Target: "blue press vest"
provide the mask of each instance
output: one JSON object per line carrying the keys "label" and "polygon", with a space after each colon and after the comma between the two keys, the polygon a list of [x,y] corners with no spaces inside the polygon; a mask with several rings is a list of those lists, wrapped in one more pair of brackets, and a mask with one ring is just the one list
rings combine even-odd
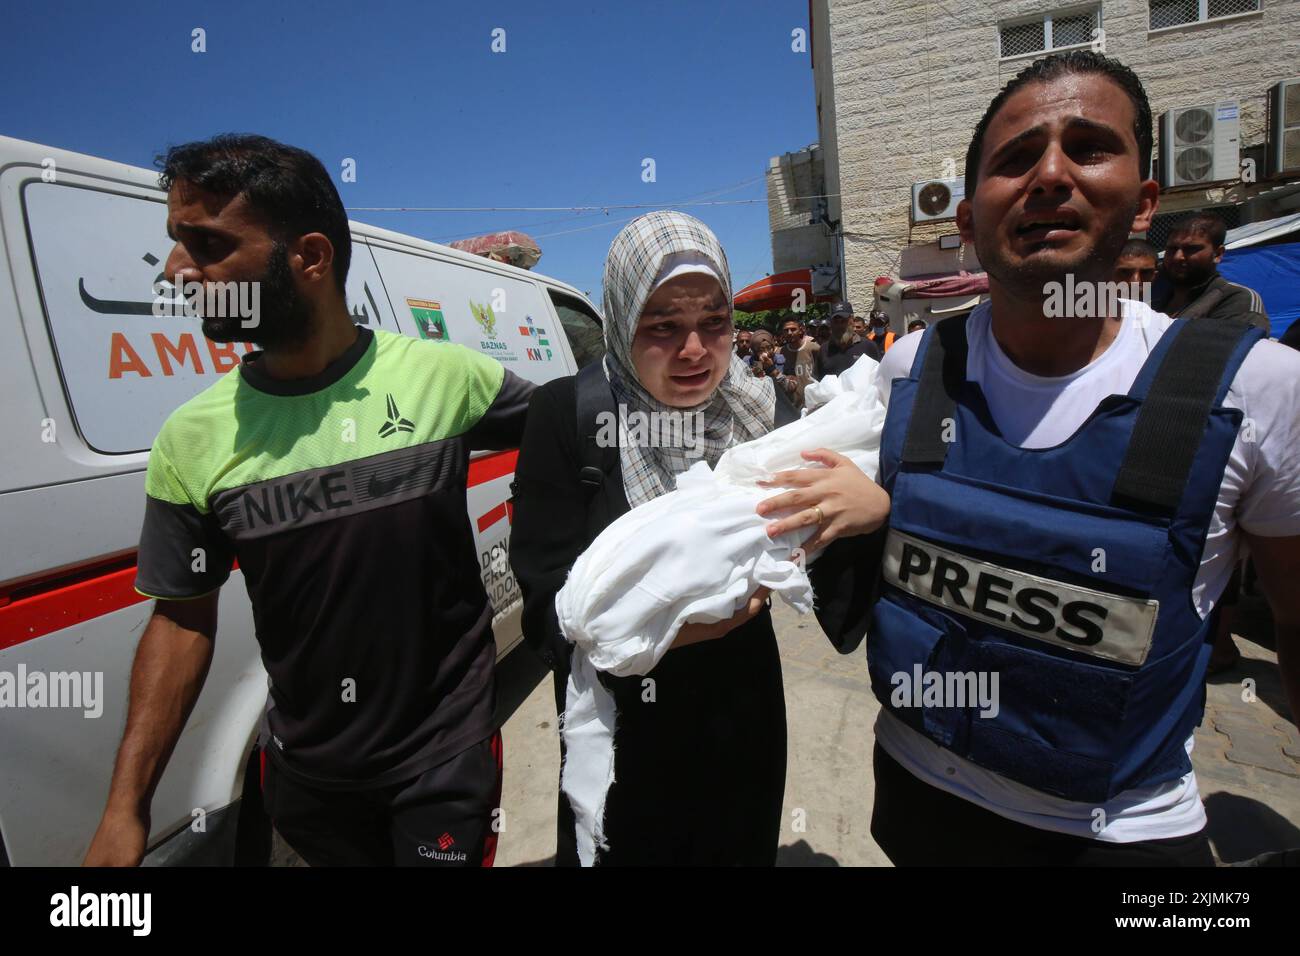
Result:
{"label": "blue press vest", "polygon": [[[978,384],[966,381],[965,319],[953,318],[926,330],[909,377],[894,381],[882,439],[880,480],[892,499],[881,595],[873,611],[867,653],[873,689],[885,708],[944,748],[978,765],[1044,792],[1077,801],[1104,801],[1129,788],[1154,785],[1190,772],[1185,742],[1201,718],[1213,619],[1200,619],[1191,592],[1225,469],[1243,414],[1221,404],[1244,355],[1263,334],[1242,324],[1178,319],[1164,334],[1125,396],[1108,396],[1071,438],[1051,449],[1020,449],[1000,437]],[[911,687],[926,674],[939,674],[950,689],[961,685],[956,675],[998,675],[997,715],[968,697],[933,698],[929,707]]]}

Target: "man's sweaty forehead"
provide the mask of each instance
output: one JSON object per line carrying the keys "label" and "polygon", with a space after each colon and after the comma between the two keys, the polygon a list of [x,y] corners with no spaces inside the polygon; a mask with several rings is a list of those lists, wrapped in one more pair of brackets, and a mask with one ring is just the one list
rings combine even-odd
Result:
{"label": "man's sweaty forehead", "polygon": [[169,229],[178,222],[182,213],[187,224],[203,224],[227,228],[238,228],[245,225],[264,226],[244,194],[224,195],[212,192],[185,180],[177,180],[169,192],[167,200]]}
{"label": "man's sweaty forehead", "polygon": [[1108,127],[1136,146],[1134,127],[1136,119],[1135,107],[1124,90],[1109,77],[1099,74],[1068,74],[1050,80],[1032,82],[1020,88],[1007,99],[990,123],[988,135],[990,141],[986,156],[1008,141],[1049,121],[1067,124],[1072,120]]}

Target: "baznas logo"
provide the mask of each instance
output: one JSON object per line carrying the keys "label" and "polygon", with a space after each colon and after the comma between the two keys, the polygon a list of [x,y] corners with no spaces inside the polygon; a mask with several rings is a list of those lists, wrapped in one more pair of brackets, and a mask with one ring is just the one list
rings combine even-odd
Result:
{"label": "baznas logo", "polygon": [[480,305],[470,300],[470,307],[476,321],[486,335],[490,338],[496,339],[495,326],[496,318],[489,304]]}

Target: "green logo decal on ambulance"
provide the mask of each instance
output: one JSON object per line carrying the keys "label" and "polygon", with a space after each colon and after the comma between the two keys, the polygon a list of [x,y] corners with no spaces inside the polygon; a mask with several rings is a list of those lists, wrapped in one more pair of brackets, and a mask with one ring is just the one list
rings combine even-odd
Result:
{"label": "green logo decal on ambulance", "polygon": [[435,341],[450,341],[440,303],[426,300],[407,298],[406,302],[410,309],[419,334],[422,339]]}

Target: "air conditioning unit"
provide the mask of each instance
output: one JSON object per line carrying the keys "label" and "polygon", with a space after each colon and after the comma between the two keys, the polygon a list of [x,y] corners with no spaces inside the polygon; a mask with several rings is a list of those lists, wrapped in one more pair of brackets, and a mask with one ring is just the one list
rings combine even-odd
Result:
{"label": "air conditioning unit", "polygon": [[911,224],[955,219],[957,206],[964,197],[964,179],[937,179],[912,184]]}
{"label": "air conditioning unit", "polygon": [[1289,173],[1300,173],[1300,77],[1280,81],[1269,90],[1269,109],[1267,154],[1268,158],[1268,174],[1273,176]]}
{"label": "air conditioning unit", "polygon": [[1238,179],[1240,174],[1240,110],[1237,100],[1226,100],[1215,103],[1171,109],[1160,116],[1160,183],[1164,188],[1204,184]]}

